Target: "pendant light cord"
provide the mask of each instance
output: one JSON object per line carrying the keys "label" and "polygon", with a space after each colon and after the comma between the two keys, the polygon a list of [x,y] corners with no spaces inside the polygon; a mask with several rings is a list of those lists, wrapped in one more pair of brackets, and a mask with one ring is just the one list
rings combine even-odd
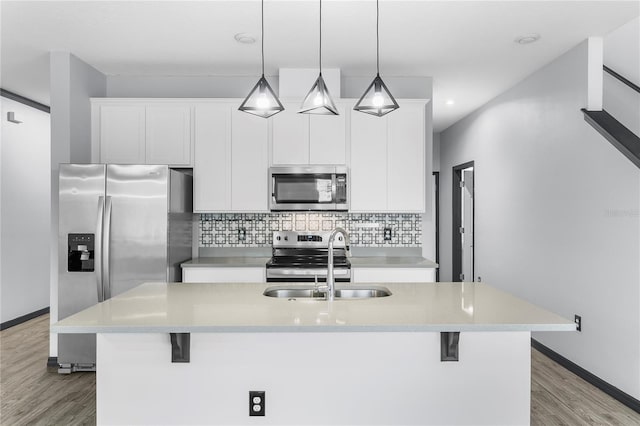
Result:
{"label": "pendant light cord", "polygon": [[264,78],[264,0],[262,0],[261,3],[261,48],[262,68],[262,75]]}
{"label": "pendant light cord", "polygon": [[376,0],[376,47],[377,67],[377,75],[379,75],[379,0]]}
{"label": "pendant light cord", "polygon": [[320,14],[319,21],[319,69],[319,73],[321,76],[322,64],[322,0],[319,0],[319,16]]}

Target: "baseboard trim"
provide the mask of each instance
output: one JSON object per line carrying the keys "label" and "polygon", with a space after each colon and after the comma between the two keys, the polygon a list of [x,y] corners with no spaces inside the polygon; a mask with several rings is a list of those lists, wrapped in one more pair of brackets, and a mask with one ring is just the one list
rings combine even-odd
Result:
{"label": "baseboard trim", "polygon": [[531,341],[531,346],[546,356],[559,364],[565,368],[620,402],[640,414],[640,400],[637,399],[596,376],[590,372],[576,364],[544,345],[532,338]]}
{"label": "baseboard trim", "polygon": [[11,327],[18,325],[32,319],[48,313],[49,313],[51,308],[47,307],[42,309],[5,322],[0,324],[0,330],[4,330]]}

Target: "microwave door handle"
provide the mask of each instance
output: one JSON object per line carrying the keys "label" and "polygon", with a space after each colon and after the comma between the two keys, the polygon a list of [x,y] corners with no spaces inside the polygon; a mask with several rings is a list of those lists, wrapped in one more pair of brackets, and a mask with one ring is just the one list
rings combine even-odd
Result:
{"label": "microwave door handle", "polygon": [[337,190],[336,173],[332,174],[332,188],[331,186],[332,192],[332,200],[331,200],[334,205],[337,201]]}
{"label": "microwave door handle", "polygon": [[94,261],[94,269],[96,277],[98,302],[103,302],[104,298],[102,265],[103,263],[102,259],[103,253],[102,247],[103,239],[104,217],[104,211],[105,203],[104,196],[99,196],[98,201],[98,211],[96,223],[96,229],[94,247],[95,252]]}

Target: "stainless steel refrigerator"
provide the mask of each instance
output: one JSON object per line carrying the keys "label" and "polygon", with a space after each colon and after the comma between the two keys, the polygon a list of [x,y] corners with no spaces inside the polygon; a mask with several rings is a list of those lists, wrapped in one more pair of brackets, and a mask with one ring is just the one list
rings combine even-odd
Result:
{"label": "stainless steel refrigerator", "polygon": [[[58,318],[62,319],[147,281],[181,281],[180,263],[192,257],[192,177],[188,171],[172,169],[163,165],[62,164],[59,173],[59,255]],[[58,334],[58,361],[60,373],[96,370],[96,334]]]}

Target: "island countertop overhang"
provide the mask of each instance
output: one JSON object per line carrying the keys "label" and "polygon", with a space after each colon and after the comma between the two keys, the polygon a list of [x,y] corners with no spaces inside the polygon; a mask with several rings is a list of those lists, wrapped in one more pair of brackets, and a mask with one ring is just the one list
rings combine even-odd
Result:
{"label": "island countertop overhang", "polygon": [[[198,333],[339,332],[436,332],[509,331],[575,331],[575,324],[571,321],[483,283],[391,283],[384,285],[393,293],[389,297],[353,300],[334,300],[302,299],[292,300],[267,297],[261,293],[270,285],[251,283],[208,284],[198,283],[146,283],[64,319],[50,326],[53,333]],[[366,284],[348,284],[349,287],[366,287]]]}

